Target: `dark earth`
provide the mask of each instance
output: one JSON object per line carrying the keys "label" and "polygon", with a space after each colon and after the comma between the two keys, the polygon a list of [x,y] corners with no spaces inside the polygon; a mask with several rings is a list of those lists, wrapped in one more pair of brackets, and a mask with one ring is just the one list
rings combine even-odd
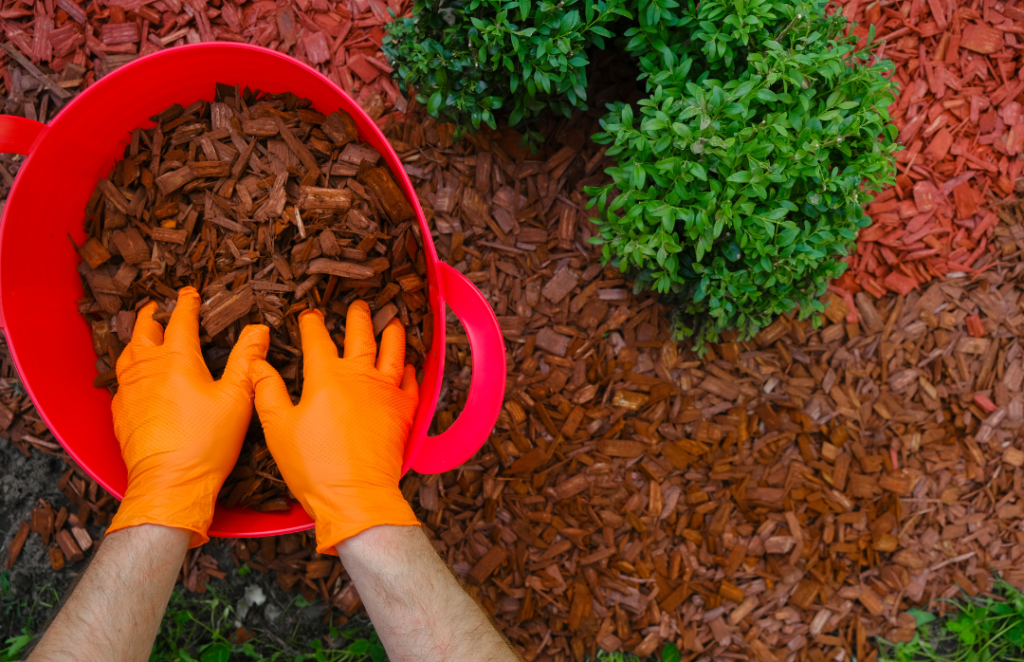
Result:
{"label": "dark earth", "polygon": [[[32,457],[26,457],[5,438],[0,438],[0,532],[0,630],[0,660],[5,660],[6,640],[22,634],[25,627],[36,639],[55,614],[60,600],[66,596],[76,577],[86,569],[89,559],[68,565],[57,573],[51,568],[47,551],[39,535],[31,533],[12,569],[4,572],[8,547],[22,520],[30,521],[32,509],[39,504],[38,499],[46,499],[57,511],[62,507],[72,508],[66,497],[55,488],[66,466],[61,457],[32,450]],[[233,540],[215,539],[203,547],[203,552],[217,559],[220,569],[226,573],[225,581],[211,579],[210,588],[235,610],[229,630],[244,626],[255,634],[257,647],[282,651],[290,657],[301,651],[296,648],[327,635],[330,628],[321,622],[326,607],[322,601],[306,604],[294,594],[286,594],[273,580],[273,575],[253,572],[241,576],[229,552]],[[175,603],[199,616],[212,594],[189,593],[180,584],[174,589],[183,595]],[[262,593],[262,604],[244,609],[247,590],[250,597]],[[363,637],[369,629],[364,617],[346,626],[358,629]],[[105,527],[88,525],[89,534],[96,540],[101,540]],[[245,613],[241,619],[236,618],[240,609]]]}

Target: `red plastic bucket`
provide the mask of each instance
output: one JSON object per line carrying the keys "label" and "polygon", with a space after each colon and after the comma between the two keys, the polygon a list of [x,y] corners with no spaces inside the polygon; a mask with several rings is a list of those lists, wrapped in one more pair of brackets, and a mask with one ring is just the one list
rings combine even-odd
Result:
{"label": "red plastic bucket", "polygon": [[[0,151],[27,155],[8,198],[0,224],[0,327],[5,331],[15,365],[42,418],[69,454],[109,492],[121,498],[126,488],[126,472],[113,431],[109,392],[93,386],[95,367],[89,326],[77,311],[77,301],[85,295],[76,268],[80,260],[67,235],[80,244],[85,238],[83,223],[85,205],[96,184],[123,153],[131,128],[153,126],[149,118],[175,103],[187,105],[199,99],[212,100],[215,83],[236,84],[269,92],[292,92],[311,101],[324,114],[340,108],[354,116],[361,136],[382,154],[418,217],[428,266],[429,301],[434,314],[433,345],[426,357],[420,402],[402,469],[435,474],[459,466],[480,448],[491,431],[503,400],[506,366],[504,344],[496,318],[481,292],[459,272],[438,260],[427,223],[411,183],[395,152],[373,121],[335,84],[308,66],[272,50],[235,43],[205,43],[167,50],[137,60],[107,75],[74,99],[47,125],[21,118],[0,115]],[[473,375],[464,411],[446,432],[434,437],[426,435],[439,395],[445,355],[445,304],[449,305],[466,327],[473,358]],[[297,502],[287,512],[263,513],[245,508],[217,508],[210,535],[231,537],[276,535],[312,528],[312,522]]]}

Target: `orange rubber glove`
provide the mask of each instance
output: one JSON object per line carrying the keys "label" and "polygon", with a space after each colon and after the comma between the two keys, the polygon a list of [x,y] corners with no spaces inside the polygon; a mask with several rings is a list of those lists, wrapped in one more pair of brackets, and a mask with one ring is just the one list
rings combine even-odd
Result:
{"label": "orange rubber glove", "polygon": [[418,388],[413,367],[405,365],[405,328],[395,319],[384,329],[378,358],[369,307],[364,301],[355,301],[348,310],[343,359],[338,357],[338,349],[327,331],[322,314],[316,310],[304,311],[299,318],[304,364],[304,386],[300,402],[294,407],[281,376],[265,361],[254,361],[252,379],[255,386],[255,404],[270,450],[287,485],[316,523],[317,552],[336,555],[335,545],[375,525],[419,525],[399,486],[404,452],[418,402]]}
{"label": "orange rubber glove", "polygon": [[192,530],[191,548],[205,543],[219,489],[236,462],[252,413],[253,388],[249,376],[250,364],[265,357],[269,344],[269,329],[263,325],[246,326],[230,355],[222,379],[214,381],[203,359],[199,338],[200,295],[193,287],[182,288],[166,330],[152,317],[158,306],[154,301],[140,309],[131,340],[117,361],[118,391],[112,402],[114,428],[128,471],[128,488],[108,532],[147,523]]}

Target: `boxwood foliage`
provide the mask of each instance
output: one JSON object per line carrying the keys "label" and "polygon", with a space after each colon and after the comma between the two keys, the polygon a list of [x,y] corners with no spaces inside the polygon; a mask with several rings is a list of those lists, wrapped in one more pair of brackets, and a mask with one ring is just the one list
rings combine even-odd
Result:
{"label": "boxwood foliage", "polygon": [[830,280],[841,275],[858,230],[870,223],[861,210],[871,193],[894,181],[895,129],[886,110],[893,99],[889,62],[875,60],[868,47],[858,50],[842,13],[827,13],[824,0],[604,0],[544,0],[416,0],[412,18],[393,22],[384,45],[404,89],[415,88],[430,114],[445,116],[466,128],[495,125],[495,111],[503,108],[512,127],[549,107],[563,114],[585,107],[587,47],[604,48],[618,29],[618,45],[636,59],[649,96],[636,105],[612,104],[595,139],[617,160],[609,186],[588,189],[603,257],[633,277],[635,290],[654,288],[674,307],[673,320],[678,338],[692,338],[699,352],[728,328],[747,340],[780,314],[796,310],[819,321],[820,297]]}
{"label": "boxwood foliage", "polygon": [[434,117],[443,116],[462,128],[478,129],[482,123],[496,129],[494,111],[501,108],[508,112],[508,123],[513,127],[549,108],[569,118],[573,107],[586,109],[588,46],[602,48],[613,35],[605,26],[621,16],[629,17],[623,0],[429,0],[415,0],[412,18],[402,18],[391,23],[382,48],[394,66],[402,91],[417,90],[417,98]]}
{"label": "boxwood foliage", "polygon": [[634,107],[614,103],[595,138],[619,164],[608,171],[615,183],[588,190],[597,213],[603,257],[635,275],[635,289],[654,288],[675,305],[674,324],[679,337],[693,337],[698,351],[728,328],[736,330],[740,339],[749,339],[779,314],[794,310],[819,322],[820,298],[831,279],[840,276],[847,265],[841,260],[855,245],[857,230],[870,224],[862,209],[872,192],[894,181],[895,129],[886,110],[894,96],[886,74],[892,63],[873,61],[868,49],[856,50],[856,37],[842,35],[848,23],[841,13],[826,14],[824,2],[787,2],[775,0],[702,0],[698,6],[679,7],[673,0],[641,1],[638,24],[627,32],[627,50],[637,58],[650,96]]}

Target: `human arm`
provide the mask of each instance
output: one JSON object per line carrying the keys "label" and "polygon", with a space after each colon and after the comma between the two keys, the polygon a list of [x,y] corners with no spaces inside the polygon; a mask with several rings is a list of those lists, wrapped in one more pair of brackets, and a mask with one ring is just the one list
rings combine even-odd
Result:
{"label": "human arm", "polygon": [[316,522],[317,552],[338,554],[349,571],[392,662],[407,660],[447,662],[520,659],[500,635],[482,609],[466,594],[418,527],[419,523],[399,488],[403,458],[418,401],[418,388],[412,366],[405,365],[405,336],[403,326],[395,319],[383,330],[378,356],[369,307],[361,300],[349,306],[342,358],[317,311],[305,311],[299,318],[305,378],[301,400],[294,406],[279,374],[263,360],[252,363],[256,406],[269,447],[290,490]]}
{"label": "human arm", "polygon": [[148,660],[162,618],[192,534],[189,530],[146,524],[118,531],[106,538],[72,593],[26,662],[81,660],[118,662]]}
{"label": "human arm", "polygon": [[354,582],[360,597],[392,662],[419,661],[456,662],[473,660],[480,662],[517,661],[522,659],[499,632],[482,608],[463,589],[420,528],[383,525],[371,528],[337,545],[339,557]]}
{"label": "human arm", "polygon": [[[69,600],[49,628],[30,660],[68,659],[69,650],[73,659],[106,660],[147,660],[162,615],[187,548],[205,543],[219,489],[234,465],[251,418],[253,389],[249,376],[249,362],[265,356],[270,338],[266,326],[246,326],[232,351],[221,379],[214,381],[203,359],[198,335],[200,298],[195,288],[182,288],[166,330],[152,318],[157,308],[153,302],[140,309],[130,342],[117,360],[118,391],[111,404],[114,428],[127,469],[129,484],[102,546]],[[101,646],[94,655],[79,654],[83,640]],[[106,608],[111,601],[118,603],[108,615]]]}

